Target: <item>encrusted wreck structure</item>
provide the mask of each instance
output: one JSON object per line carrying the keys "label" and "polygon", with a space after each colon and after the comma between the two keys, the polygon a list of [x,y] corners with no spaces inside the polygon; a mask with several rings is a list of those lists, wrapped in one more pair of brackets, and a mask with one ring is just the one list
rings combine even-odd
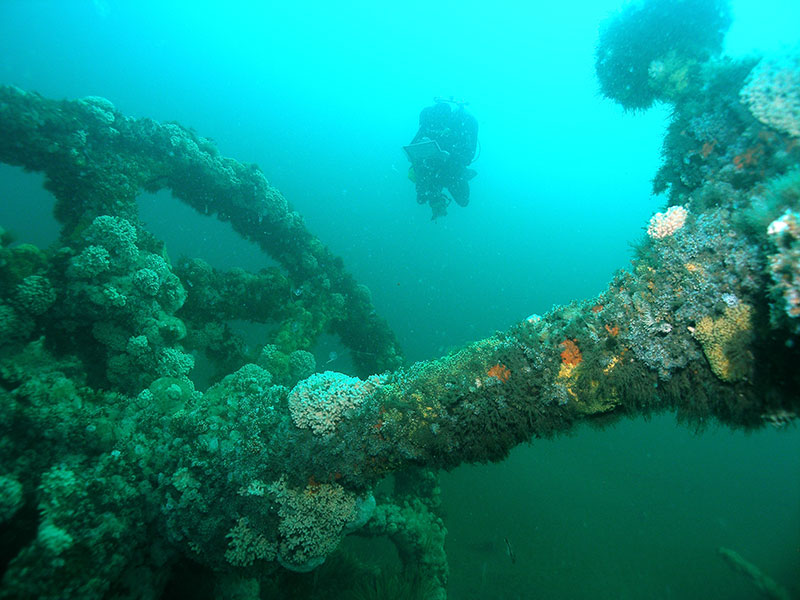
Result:
{"label": "encrusted wreck structure", "polygon": [[[669,209],[655,216],[631,270],[620,272],[602,294],[524,321],[440,359],[405,367],[395,338],[358,284],[256,167],[221,156],[211,142],[176,124],[126,117],[104,98],[56,101],[12,87],[0,87],[0,161],[44,173],[62,229],[58,245],[44,249],[3,239],[0,249],[0,511],[3,575],[0,597],[156,598],[178,585],[189,564],[214,582],[216,597],[255,598],[279,591],[294,574],[319,567],[348,533],[390,536],[406,568],[431,598],[444,598],[447,576],[443,523],[439,517],[435,471],[472,461],[497,461],[522,441],[555,435],[584,420],[670,410],[689,423],[713,419],[745,429],[793,419],[800,408],[800,348],[800,153],[797,62],[757,63],[671,53],[650,66],[647,95],[675,105],[655,186],[669,197]],[[165,188],[203,214],[215,214],[274,258],[280,266],[256,273],[216,270],[198,259],[172,266],[164,246],[138,220],[136,195]],[[322,332],[334,332],[351,351],[360,377],[318,371],[309,350]],[[233,319],[272,324],[272,337],[251,351],[225,323]],[[195,354],[204,352],[217,371],[216,383],[204,391],[195,389],[191,376]],[[393,474],[394,493],[375,498],[375,485]]]}

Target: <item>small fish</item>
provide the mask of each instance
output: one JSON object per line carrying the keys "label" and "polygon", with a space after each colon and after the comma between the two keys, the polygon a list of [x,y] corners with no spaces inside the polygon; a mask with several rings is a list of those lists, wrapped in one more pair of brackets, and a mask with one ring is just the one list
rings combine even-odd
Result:
{"label": "small fish", "polygon": [[329,364],[334,361],[338,358],[338,354],[334,351],[330,351],[328,359],[325,365]]}
{"label": "small fish", "polygon": [[515,554],[511,545],[507,537],[505,537],[504,540],[506,545],[507,553],[510,558],[512,564],[515,564],[516,560]]}

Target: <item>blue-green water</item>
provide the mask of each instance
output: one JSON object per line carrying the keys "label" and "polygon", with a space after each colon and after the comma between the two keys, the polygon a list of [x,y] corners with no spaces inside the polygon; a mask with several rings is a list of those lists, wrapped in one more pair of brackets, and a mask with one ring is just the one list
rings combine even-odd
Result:
{"label": "blue-green water", "polygon": [[[224,154],[257,164],[305,218],[308,226],[372,292],[374,304],[397,334],[409,360],[427,359],[563,302],[595,295],[631,257],[630,246],[663,199],[649,195],[668,112],[663,106],[634,116],[600,97],[592,67],[599,23],[621,3],[614,1],[528,6],[521,3],[303,3],[254,7],[255,3],[34,1],[4,0],[0,4],[0,82],[54,97],[106,96],[125,114],[180,122],[215,140]],[[786,585],[800,584],[800,434],[796,427],[745,434],[712,428],[696,436],[667,415],[647,421],[629,421],[603,431],[580,429],[574,435],[519,448],[501,465],[461,468],[443,478],[453,598],[752,598],[754,592],[716,557],[716,546],[732,547]],[[417,205],[401,147],[415,134],[418,111],[439,94],[464,98],[480,124],[481,151],[470,205],[432,223],[428,207]],[[256,269],[270,262],[219,222],[198,216],[166,195],[141,197],[142,216],[152,231],[167,242],[171,255],[201,256],[216,266]],[[800,10],[793,1],[734,1],[734,23],[726,40],[726,52],[735,56],[797,44]],[[0,223],[25,241],[46,245],[57,233],[40,177],[0,166]],[[336,369],[347,369],[346,352],[327,339],[316,352],[321,363],[337,350]],[[518,561],[509,563],[503,538],[512,541]]]}

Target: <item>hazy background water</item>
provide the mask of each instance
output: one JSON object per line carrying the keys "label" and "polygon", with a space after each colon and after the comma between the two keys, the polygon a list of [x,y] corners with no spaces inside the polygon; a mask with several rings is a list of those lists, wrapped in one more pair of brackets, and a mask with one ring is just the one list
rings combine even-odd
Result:
{"label": "hazy background water", "polygon": [[[668,112],[663,106],[634,116],[600,97],[592,66],[599,22],[622,2],[609,0],[566,3],[456,2],[357,3],[151,2],[0,0],[0,81],[54,97],[105,96],[127,115],[177,121],[216,141],[223,154],[257,164],[304,217],[310,229],[340,257],[358,280],[370,287],[377,310],[390,321],[410,361],[431,358],[560,303],[597,294],[631,256],[629,243],[642,236],[644,223],[664,200],[649,195]],[[713,553],[718,545],[731,546],[788,584],[800,571],[800,437],[797,428],[749,434],[712,429],[697,437],[667,415],[648,421],[630,421],[604,431],[580,429],[573,436],[522,447],[501,465],[461,468],[443,478],[453,598],[506,597],[666,598],[709,597],[748,598],[753,596]],[[462,97],[479,121],[481,150],[469,208],[452,207],[447,217],[432,223],[428,207],[417,206],[401,147],[415,134],[419,110],[437,95]],[[167,241],[171,256],[199,256],[220,267],[260,268],[269,261],[215,220],[196,215],[166,194],[141,198],[142,214],[150,229]],[[784,0],[738,0],[732,3],[735,21],[726,41],[730,55],[775,51],[799,41],[800,3]],[[41,177],[0,166],[0,225],[14,230],[21,240],[45,245],[55,238],[51,198],[41,190]],[[346,356],[333,340],[324,340],[317,352],[323,363],[332,349],[341,356],[330,367],[346,368]],[[504,553],[503,537],[511,535],[519,561],[512,566]]]}

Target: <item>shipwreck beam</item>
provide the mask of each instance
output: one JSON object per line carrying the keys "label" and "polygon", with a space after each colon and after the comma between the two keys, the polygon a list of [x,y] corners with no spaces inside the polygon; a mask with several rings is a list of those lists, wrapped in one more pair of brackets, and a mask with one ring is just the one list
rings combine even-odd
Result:
{"label": "shipwreck beam", "polygon": [[[62,238],[67,239],[78,228],[87,226],[98,215],[116,215],[138,224],[137,195],[142,191],[154,192],[165,189],[203,214],[214,214],[230,223],[240,236],[257,244],[284,267],[297,286],[303,286],[305,295],[313,298],[316,315],[351,349],[357,369],[365,375],[399,367],[403,359],[397,340],[384,320],[377,316],[368,293],[344,268],[341,260],[308,231],[300,214],[292,210],[283,195],[270,184],[256,165],[248,165],[220,155],[214,143],[175,123],[160,124],[150,119],[125,117],[107,100],[93,96],[75,101],[49,99],[11,86],[0,86],[0,162],[45,174],[46,186],[56,197],[55,215],[63,225]],[[320,332],[318,328],[311,332],[313,338]]]}

